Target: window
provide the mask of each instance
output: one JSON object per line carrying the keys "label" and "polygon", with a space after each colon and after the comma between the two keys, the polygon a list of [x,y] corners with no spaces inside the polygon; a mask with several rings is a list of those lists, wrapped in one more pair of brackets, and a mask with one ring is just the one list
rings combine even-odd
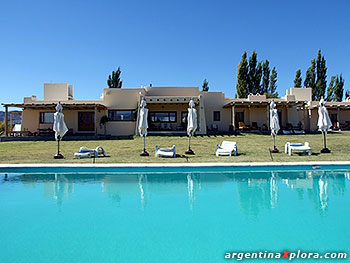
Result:
{"label": "window", "polygon": [[177,118],[176,117],[176,112],[150,112],[150,121],[153,122],[176,122]]}
{"label": "window", "polygon": [[220,121],[220,111],[214,111],[213,114],[213,120],[216,121]]}
{"label": "window", "polygon": [[183,124],[187,124],[187,120],[188,112],[187,111],[183,111],[182,113],[181,111],[181,123]]}
{"label": "window", "polygon": [[108,115],[110,121],[136,121],[136,117],[137,115],[136,110],[109,110]]}
{"label": "window", "polygon": [[54,112],[40,112],[40,123],[45,124],[53,124],[54,120]]}

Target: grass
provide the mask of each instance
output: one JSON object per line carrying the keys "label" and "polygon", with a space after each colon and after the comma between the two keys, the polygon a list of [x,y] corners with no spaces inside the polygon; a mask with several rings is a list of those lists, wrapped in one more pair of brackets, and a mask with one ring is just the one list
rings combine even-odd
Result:
{"label": "grass", "polygon": [[[323,146],[322,134],[292,135],[285,135],[277,136],[276,143],[280,153],[272,155],[273,161],[268,150],[272,147],[272,137],[267,135],[247,134],[227,136],[199,136],[192,138],[191,145],[196,154],[193,156],[184,157],[184,153],[188,145],[188,139],[185,137],[147,137],[146,142],[146,147],[151,156],[147,157],[140,157],[139,155],[143,147],[143,139],[139,137],[127,140],[74,141],[61,141],[61,152],[66,158],[62,160],[55,160],[53,157],[57,150],[57,142],[53,141],[27,142],[0,142],[0,163],[92,163],[92,159],[74,159],[74,153],[78,151],[81,146],[85,146],[89,148],[95,148],[100,145],[104,148],[110,157],[96,159],[96,163],[181,163],[220,162],[259,162],[324,161],[350,161],[350,131],[327,134],[327,146],[333,151],[329,154],[320,154],[320,151]],[[295,154],[289,156],[284,153],[284,146],[286,142],[305,142],[308,141],[313,150],[313,155]],[[216,145],[221,143],[224,140],[237,141],[239,155],[230,157],[215,157]],[[179,158],[158,158],[154,157],[155,145],[162,147],[169,147],[175,144],[177,153],[181,155]]]}

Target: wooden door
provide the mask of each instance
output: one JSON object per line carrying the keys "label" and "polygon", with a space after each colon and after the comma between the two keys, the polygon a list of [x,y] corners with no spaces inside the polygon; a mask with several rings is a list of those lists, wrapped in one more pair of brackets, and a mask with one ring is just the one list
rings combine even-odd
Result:
{"label": "wooden door", "polygon": [[81,131],[94,131],[95,129],[95,113],[93,112],[78,112],[78,130]]}

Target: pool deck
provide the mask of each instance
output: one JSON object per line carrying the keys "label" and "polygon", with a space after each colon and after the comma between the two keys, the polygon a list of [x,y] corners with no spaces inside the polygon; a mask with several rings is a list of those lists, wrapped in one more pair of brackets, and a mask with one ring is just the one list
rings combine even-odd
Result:
{"label": "pool deck", "polygon": [[254,167],[269,166],[273,167],[280,166],[303,166],[334,165],[350,165],[350,161],[320,161],[316,162],[252,162],[230,163],[172,163],[137,163],[109,164],[105,163],[101,164],[78,164],[74,163],[70,164],[46,164],[41,163],[25,164],[0,164],[0,168],[30,168],[65,167],[69,168],[78,167],[76,168],[82,167],[86,168],[91,167],[101,167],[116,168],[121,167],[125,168],[130,167],[136,167],[140,168],[145,167]]}

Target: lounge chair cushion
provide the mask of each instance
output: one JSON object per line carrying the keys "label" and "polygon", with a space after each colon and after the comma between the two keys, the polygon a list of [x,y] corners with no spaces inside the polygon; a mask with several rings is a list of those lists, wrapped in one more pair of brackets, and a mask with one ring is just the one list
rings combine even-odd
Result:
{"label": "lounge chair cushion", "polygon": [[156,145],[155,156],[158,157],[176,157],[176,148],[174,144],[172,147],[166,148],[160,148],[157,146]]}
{"label": "lounge chair cushion", "polygon": [[79,151],[80,152],[78,152],[74,154],[75,158],[90,158],[92,157],[97,158],[101,155],[106,156],[106,154],[104,150],[101,146],[99,146],[95,149],[89,149],[86,147],[81,147]]}
{"label": "lounge chair cushion", "polygon": [[287,142],[285,145],[285,153],[290,155],[291,156],[293,151],[299,151],[308,152],[309,156],[310,155],[312,154],[312,150],[308,142],[305,142],[304,146],[302,143],[293,143]]}
{"label": "lounge chair cushion", "polygon": [[220,147],[219,143],[217,146],[216,155],[217,156],[232,156],[232,153],[235,157],[237,154],[237,146],[236,142],[227,141],[223,141]]}

